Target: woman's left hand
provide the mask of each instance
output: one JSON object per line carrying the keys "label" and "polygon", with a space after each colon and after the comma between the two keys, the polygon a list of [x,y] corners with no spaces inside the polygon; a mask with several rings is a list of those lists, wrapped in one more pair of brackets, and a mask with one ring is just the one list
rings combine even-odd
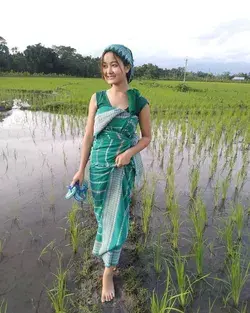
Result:
{"label": "woman's left hand", "polygon": [[130,163],[132,155],[131,155],[129,151],[126,151],[120,154],[116,157],[115,162],[117,167],[121,167],[125,165],[128,165]]}

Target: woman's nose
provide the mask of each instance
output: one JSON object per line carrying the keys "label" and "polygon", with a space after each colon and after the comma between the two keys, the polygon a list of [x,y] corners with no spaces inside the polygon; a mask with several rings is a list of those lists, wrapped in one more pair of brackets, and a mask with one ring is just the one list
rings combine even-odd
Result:
{"label": "woman's nose", "polygon": [[113,72],[112,67],[113,66],[108,66],[107,71],[107,73],[112,73]]}

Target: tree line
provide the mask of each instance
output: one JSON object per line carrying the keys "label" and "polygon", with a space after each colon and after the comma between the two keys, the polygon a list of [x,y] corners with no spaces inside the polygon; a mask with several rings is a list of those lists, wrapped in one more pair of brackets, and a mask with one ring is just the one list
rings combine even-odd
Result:
{"label": "tree line", "polygon": [[[80,77],[97,78],[101,77],[100,68],[100,57],[84,56],[80,54],[73,48],[69,46],[52,46],[51,48],[43,46],[41,43],[27,46],[23,52],[18,51],[18,47],[9,48],[5,39],[0,36],[0,73],[6,73],[11,72],[36,74],[40,73],[45,74],[54,74]],[[163,69],[151,63],[140,66],[135,66],[135,78],[156,79],[171,79],[182,80],[184,76],[184,67],[168,69],[167,68]],[[217,76],[213,74],[200,71],[196,72],[192,72],[188,71],[186,74],[186,80],[214,80],[218,79],[223,80],[229,80],[234,76],[227,72]],[[250,73],[238,73],[237,76],[241,76],[250,81]]]}

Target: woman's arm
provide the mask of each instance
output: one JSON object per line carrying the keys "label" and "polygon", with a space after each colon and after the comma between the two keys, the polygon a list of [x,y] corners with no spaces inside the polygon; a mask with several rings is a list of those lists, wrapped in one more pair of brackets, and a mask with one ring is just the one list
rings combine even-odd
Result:
{"label": "woman's arm", "polygon": [[146,105],[141,111],[139,115],[139,123],[141,131],[142,137],[135,146],[132,147],[126,151],[131,157],[145,148],[150,144],[151,140],[151,129],[150,116],[150,112],[149,105]]}
{"label": "woman's arm", "polygon": [[87,163],[89,158],[91,148],[93,143],[94,123],[95,115],[97,108],[96,98],[96,94],[93,94],[90,101],[89,105],[89,109],[87,123],[82,143],[81,155],[81,159],[79,169],[80,172],[84,172]]}

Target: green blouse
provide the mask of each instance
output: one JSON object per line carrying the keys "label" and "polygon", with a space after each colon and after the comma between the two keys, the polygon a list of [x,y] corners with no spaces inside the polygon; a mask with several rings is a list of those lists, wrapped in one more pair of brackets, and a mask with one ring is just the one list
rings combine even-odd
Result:
{"label": "green blouse", "polygon": [[[144,107],[145,105],[149,104],[147,99],[141,95],[139,91],[137,89],[133,88],[134,89],[129,89],[127,90],[128,100],[129,105],[126,111],[133,115],[139,116],[139,115],[141,111]],[[106,90],[101,90],[103,91],[96,92],[97,108],[98,109],[103,107],[104,106],[108,106],[112,107],[112,106],[108,98]]]}

